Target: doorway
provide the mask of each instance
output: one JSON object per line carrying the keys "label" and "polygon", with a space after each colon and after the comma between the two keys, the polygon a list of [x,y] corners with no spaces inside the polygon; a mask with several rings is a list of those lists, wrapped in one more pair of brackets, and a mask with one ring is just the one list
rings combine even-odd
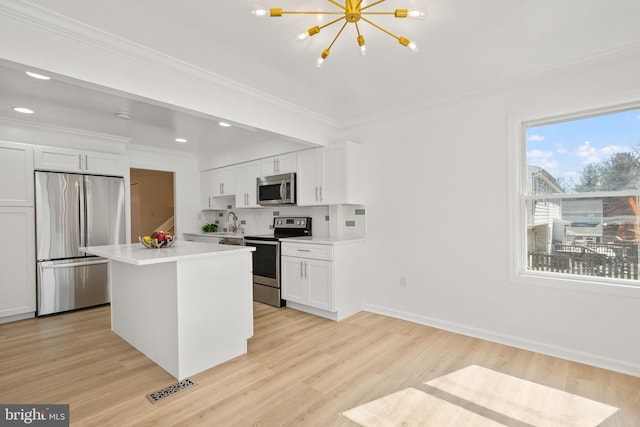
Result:
{"label": "doorway", "polygon": [[176,234],[174,219],[174,172],[130,168],[131,239],[132,243],[138,242],[138,237],[149,235],[155,231],[161,230],[170,234]]}

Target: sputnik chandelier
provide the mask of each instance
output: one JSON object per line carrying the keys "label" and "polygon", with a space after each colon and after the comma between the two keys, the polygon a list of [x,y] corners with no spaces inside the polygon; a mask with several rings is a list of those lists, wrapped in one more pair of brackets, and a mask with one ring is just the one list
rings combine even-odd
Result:
{"label": "sputnik chandelier", "polygon": [[312,27],[297,36],[297,40],[303,40],[320,33],[320,31],[332,25],[340,22],[344,20],[343,24],[327,48],[323,50],[320,57],[317,62],[317,66],[321,66],[329,55],[332,47],[345,28],[349,24],[354,24],[357,36],[356,40],[362,55],[366,55],[366,46],[364,37],[360,31],[359,22],[364,22],[372,26],[396,39],[400,45],[407,47],[414,52],[418,51],[415,43],[404,37],[396,35],[370,20],[365,16],[374,15],[388,15],[397,18],[406,18],[420,20],[424,20],[427,14],[426,9],[418,9],[414,10],[404,9],[396,9],[392,11],[385,12],[381,11],[369,11],[369,9],[384,2],[386,0],[378,0],[363,6],[363,0],[344,0],[344,5],[332,0],[326,0],[330,3],[338,7],[340,11],[286,11],[281,8],[271,8],[269,9],[258,7],[252,10],[253,15],[261,17],[265,16],[276,17],[281,17],[286,14],[329,15],[340,15],[339,17],[323,25]]}

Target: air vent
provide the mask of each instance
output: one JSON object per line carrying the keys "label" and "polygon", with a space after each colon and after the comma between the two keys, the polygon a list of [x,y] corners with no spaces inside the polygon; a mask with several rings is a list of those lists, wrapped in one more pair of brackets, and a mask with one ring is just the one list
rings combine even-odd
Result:
{"label": "air vent", "polygon": [[187,378],[165,388],[155,392],[151,393],[146,396],[149,401],[154,404],[161,400],[169,397],[179,392],[189,388],[197,384],[191,380]]}

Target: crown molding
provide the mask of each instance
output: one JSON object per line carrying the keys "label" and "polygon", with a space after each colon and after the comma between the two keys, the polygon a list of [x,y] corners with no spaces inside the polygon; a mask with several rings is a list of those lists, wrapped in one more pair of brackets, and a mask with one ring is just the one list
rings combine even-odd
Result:
{"label": "crown molding", "polygon": [[7,127],[15,127],[21,129],[35,129],[35,130],[61,134],[78,136],[103,142],[116,143],[126,145],[131,141],[131,138],[121,136],[74,128],[70,128],[61,126],[31,122],[29,121],[4,117],[0,117],[0,125]]}
{"label": "crown molding", "polygon": [[245,97],[253,98],[257,102],[265,103],[296,114],[335,129],[343,128],[343,123],[333,119],[240,83],[202,68],[89,25],[51,11],[28,1],[0,0],[0,14],[20,21],[29,25],[40,29],[92,47],[156,69],[161,72],[167,73],[213,89],[221,88],[240,94]]}
{"label": "crown molding", "polygon": [[413,112],[435,108],[446,104],[481,98],[502,91],[506,91],[522,85],[556,78],[575,73],[583,72],[587,69],[597,68],[640,58],[640,43],[635,43],[617,49],[585,57],[556,66],[541,69],[486,85],[480,85],[454,92],[448,93],[372,114],[358,119],[348,121],[343,124],[345,128],[352,128],[365,125],[374,122],[395,117],[401,117]]}

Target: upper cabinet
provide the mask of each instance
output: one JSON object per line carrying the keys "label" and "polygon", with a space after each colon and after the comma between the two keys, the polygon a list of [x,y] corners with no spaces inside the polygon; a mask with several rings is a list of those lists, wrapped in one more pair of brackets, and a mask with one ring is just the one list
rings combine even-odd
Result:
{"label": "upper cabinet", "polygon": [[3,141],[0,141],[0,206],[34,206],[33,160],[33,149],[30,145]]}
{"label": "upper cabinet", "polygon": [[115,154],[94,152],[81,151],[70,149],[50,147],[36,147],[34,151],[34,163],[35,169],[77,173],[84,173],[101,175],[124,176],[126,169],[126,161],[124,156]]}
{"label": "upper cabinet", "polygon": [[247,208],[260,207],[257,203],[257,179],[261,173],[261,161],[253,161],[237,165],[236,170],[236,185],[235,206],[239,208]]}
{"label": "upper cabinet", "polygon": [[296,153],[290,153],[261,160],[261,176],[266,176],[296,172],[297,166],[297,160]]}
{"label": "upper cabinet", "polygon": [[211,209],[227,209],[230,203],[229,197],[235,197],[235,167],[231,166],[230,167],[208,170],[201,172],[201,208],[206,210]]}
{"label": "upper cabinet", "polygon": [[364,188],[362,174],[362,146],[351,142],[333,144],[320,148],[302,151],[298,153],[297,164],[297,205],[304,205],[364,204]]}

